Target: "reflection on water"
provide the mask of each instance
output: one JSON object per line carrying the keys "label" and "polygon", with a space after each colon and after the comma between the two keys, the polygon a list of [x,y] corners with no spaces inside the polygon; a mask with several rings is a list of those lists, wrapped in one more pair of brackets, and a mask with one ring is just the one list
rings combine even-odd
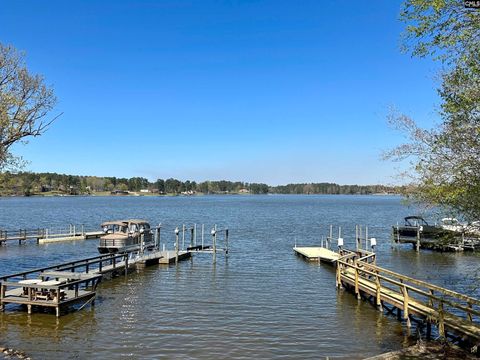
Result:
{"label": "reflection on water", "polygon": [[[350,196],[204,196],[200,197],[146,197],[24,198],[0,199],[0,228],[20,228],[34,226],[55,226],[73,223],[95,228],[104,220],[127,218],[145,218],[153,224],[162,222],[166,229],[185,223],[227,226],[231,229],[230,258],[218,257],[214,266],[211,255],[200,254],[176,267],[153,266],[141,271],[101,283],[95,307],[66,315],[58,319],[48,314],[29,315],[20,311],[8,311],[0,316],[0,342],[22,349],[37,358],[136,358],[233,358],[237,359],[264,358],[360,358],[399,348],[414,341],[416,328],[411,329],[412,337],[393,314],[382,313],[366,301],[359,301],[348,292],[335,290],[335,271],[329,266],[305,262],[291,253],[295,238],[300,245],[319,244],[321,235],[326,235],[329,223],[342,226],[347,245],[352,244],[356,224],[369,225],[371,235],[378,239],[378,261],[379,265],[456,290],[475,294],[473,270],[477,267],[478,256],[473,254],[442,254],[430,252],[415,253],[408,247],[392,247],[390,240],[390,225],[413,211],[402,206],[398,197]],[[31,244],[22,246],[13,244],[0,248],[0,275],[96,254],[96,240],[90,240],[44,246]],[[174,235],[165,231],[161,235],[172,244]]]}

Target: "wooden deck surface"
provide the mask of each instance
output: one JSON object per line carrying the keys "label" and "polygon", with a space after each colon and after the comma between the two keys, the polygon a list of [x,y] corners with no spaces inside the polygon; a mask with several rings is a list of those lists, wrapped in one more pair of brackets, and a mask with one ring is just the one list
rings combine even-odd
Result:
{"label": "wooden deck surface", "polygon": [[102,231],[97,231],[93,232],[79,233],[70,235],[68,234],[64,236],[56,236],[52,235],[47,238],[39,238],[38,241],[39,244],[52,243],[69,241],[82,240],[92,239],[96,239],[100,237],[104,234]]}
{"label": "wooden deck surface", "polygon": [[333,263],[339,258],[339,254],[331,250],[327,249],[323,247],[294,247],[293,250],[298,254],[311,261],[318,260]]}

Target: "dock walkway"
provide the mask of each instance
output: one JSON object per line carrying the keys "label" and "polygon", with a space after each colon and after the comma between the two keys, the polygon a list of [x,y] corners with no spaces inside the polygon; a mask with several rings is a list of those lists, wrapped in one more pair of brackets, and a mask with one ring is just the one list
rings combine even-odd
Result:
{"label": "dock walkway", "polygon": [[64,227],[57,229],[50,229],[44,228],[30,229],[8,230],[0,230],[0,246],[5,245],[10,242],[17,241],[20,245],[27,242],[29,240],[33,240],[38,244],[53,243],[67,241],[94,239],[98,238],[103,235],[103,231],[85,231],[84,226],[79,226],[69,225],[68,227]]}
{"label": "dock walkway", "polygon": [[475,350],[480,343],[480,300],[419,280],[376,266],[375,261],[376,257],[373,252],[367,255],[348,250],[342,250],[337,261],[336,276],[336,283],[338,288],[345,288],[351,290],[359,299],[364,298],[370,300],[381,310],[385,307],[390,313],[397,308],[397,317],[406,321],[407,327],[411,327],[411,321],[416,321],[426,325],[427,337],[431,337],[432,325],[436,326],[439,336],[443,338],[466,344]]}

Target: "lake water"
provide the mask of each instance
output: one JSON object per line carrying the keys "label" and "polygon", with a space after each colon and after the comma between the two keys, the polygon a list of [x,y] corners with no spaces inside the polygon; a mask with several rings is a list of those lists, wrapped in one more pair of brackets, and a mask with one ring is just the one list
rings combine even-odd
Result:
{"label": "lake water", "polygon": [[[336,290],[334,268],[306,262],[294,255],[292,251],[295,239],[299,245],[316,245],[326,235],[330,224],[342,226],[346,243],[352,247],[356,224],[368,225],[370,235],[378,238],[377,263],[381,266],[452,289],[478,296],[472,288],[479,258],[476,254],[437,253],[425,251],[417,254],[409,246],[391,247],[390,226],[415,211],[401,204],[401,198],[394,196],[285,196],[120,197],[6,198],[0,198],[0,228],[10,229],[59,226],[72,223],[95,229],[102,221],[124,218],[145,218],[152,224],[162,223],[164,230],[161,236],[172,246],[174,241],[173,228],[182,224],[206,224],[209,230],[213,224],[230,229],[230,255],[227,259],[219,255],[214,266],[211,255],[199,254],[175,267],[153,266],[142,271],[101,283],[95,308],[68,314],[58,319],[52,314],[35,314],[28,316],[25,312],[8,310],[0,316],[0,344],[24,350],[34,358],[93,359],[146,359],[159,358],[208,359],[217,358],[240,359],[262,358],[309,359],[325,357],[351,359],[361,358],[400,348],[415,341],[395,317],[379,312],[368,303],[356,300],[350,293]],[[0,275],[43,266],[73,259],[96,255],[97,239],[57,244],[37,245],[32,242],[21,246],[14,243],[0,248]]]}

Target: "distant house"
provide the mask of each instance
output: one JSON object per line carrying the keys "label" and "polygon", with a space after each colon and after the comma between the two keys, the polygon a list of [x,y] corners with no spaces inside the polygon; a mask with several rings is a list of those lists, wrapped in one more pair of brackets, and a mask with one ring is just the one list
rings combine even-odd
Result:
{"label": "distant house", "polygon": [[151,191],[147,189],[142,189],[141,188],[140,193],[148,193]]}
{"label": "distant house", "polygon": [[120,190],[116,190],[118,189],[111,191],[111,195],[129,195],[129,192],[128,191]]}
{"label": "distant house", "polygon": [[48,185],[41,185],[40,190],[42,192],[49,192],[53,190],[52,186]]}
{"label": "distant house", "polygon": [[243,188],[238,191],[238,192],[242,194],[249,193],[251,192],[247,189]]}

